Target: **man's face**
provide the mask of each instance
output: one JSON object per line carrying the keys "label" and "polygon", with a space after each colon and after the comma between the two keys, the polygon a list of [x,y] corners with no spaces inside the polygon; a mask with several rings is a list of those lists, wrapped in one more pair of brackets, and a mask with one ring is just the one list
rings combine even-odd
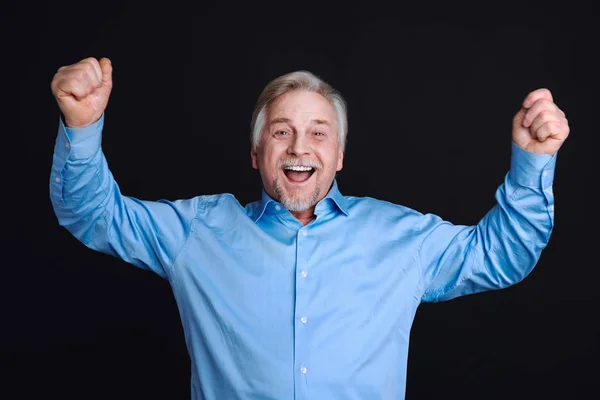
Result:
{"label": "man's face", "polygon": [[292,212],[300,212],[308,210],[315,206],[318,201],[325,197],[333,181],[336,172],[342,169],[343,154],[339,145],[334,109],[327,99],[317,93],[302,91],[292,91],[284,94],[273,101],[266,110],[266,122],[261,134],[260,144],[256,152],[251,152],[253,167],[259,170],[265,190],[272,198],[280,202]]}

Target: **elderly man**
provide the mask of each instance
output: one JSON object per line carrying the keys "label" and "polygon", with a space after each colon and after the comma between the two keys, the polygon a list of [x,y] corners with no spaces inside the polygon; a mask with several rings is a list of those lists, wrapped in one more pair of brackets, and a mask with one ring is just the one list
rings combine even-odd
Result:
{"label": "elderly man", "polygon": [[89,58],[59,69],[50,84],[61,112],[50,180],[50,195],[58,222],[89,248],[116,256],[136,266],[152,270],[170,282],[180,313],[191,362],[191,390],[193,399],[404,399],[410,328],[419,303],[441,301],[477,292],[507,287],[522,280],[536,264],[553,228],[553,202],[552,186],[556,154],[569,132],[568,122],[546,88],[530,92],[513,120],[511,167],[496,194],[497,204],[474,226],[458,226],[434,216],[382,201],[341,195],[335,180],[335,172],[342,170],[347,128],[345,102],[339,93],[321,79],[306,71],[293,72],[270,81],[259,97],[252,120],[251,161],[262,177],[263,191],[261,200],[242,206],[231,194],[207,195],[176,201],[145,201],[123,195],[114,180],[100,147],[104,116],[112,86],[112,65],[108,59]]}

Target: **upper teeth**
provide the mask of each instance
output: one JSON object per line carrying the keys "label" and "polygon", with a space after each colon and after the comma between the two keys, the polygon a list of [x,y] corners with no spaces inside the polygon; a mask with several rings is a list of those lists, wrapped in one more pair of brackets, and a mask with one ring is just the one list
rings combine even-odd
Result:
{"label": "upper teeth", "polygon": [[300,171],[309,171],[313,169],[311,167],[299,166],[290,166],[286,167],[287,170]]}

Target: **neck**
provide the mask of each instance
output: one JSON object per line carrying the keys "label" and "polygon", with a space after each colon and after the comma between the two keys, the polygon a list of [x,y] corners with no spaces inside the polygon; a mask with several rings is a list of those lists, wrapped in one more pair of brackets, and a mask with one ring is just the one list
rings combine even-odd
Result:
{"label": "neck", "polygon": [[299,220],[303,225],[306,225],[312,221],[315,217],[314,211],[315,207],[311,207],[310,209],[304,211],[296,212],[295,211],[291,212],[293,216]]}

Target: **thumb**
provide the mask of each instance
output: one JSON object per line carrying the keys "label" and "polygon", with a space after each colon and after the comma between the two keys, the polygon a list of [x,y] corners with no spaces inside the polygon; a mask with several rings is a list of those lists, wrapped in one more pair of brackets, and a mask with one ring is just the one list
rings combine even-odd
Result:
{"label": "thumb", "polygon": [[111,89],[113,84],[112,77],[112,69],[113,71],[111,60],[105,57],[101,59],[100,58],[99,63],[102,73],[102,87],[106,87],[110,90]]}

